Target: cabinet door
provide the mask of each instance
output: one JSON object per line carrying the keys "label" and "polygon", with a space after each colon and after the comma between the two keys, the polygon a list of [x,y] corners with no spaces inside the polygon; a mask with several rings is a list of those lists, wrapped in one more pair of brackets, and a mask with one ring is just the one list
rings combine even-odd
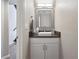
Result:
{"label": "cabinet door", "polygon": [[59,48],[58,43],[53,43],[55,44],[51,43],[53,44],[46,44],[47,48],[46,55],[46,59],[59,59]]}
{"label": "cabinet door", "polygon": [[44,55],[43,48],[43,44],[32,44],[31,47],[31,52],[30,50],[31,54],[31,59],[44,59]]}

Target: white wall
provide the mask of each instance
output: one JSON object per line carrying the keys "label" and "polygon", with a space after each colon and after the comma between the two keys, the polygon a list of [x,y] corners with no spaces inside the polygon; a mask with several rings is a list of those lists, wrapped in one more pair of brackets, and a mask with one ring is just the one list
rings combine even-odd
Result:
{"label": "white wall", "polygon": [[1,8],[2,6],[1,11],[1,18],[2,16],[1,21],[1,57],[8,55],[8,49],[9,51],[8,46],[8,38],[9,40],[8,36],[9,38],[8,33],[8,0],[1,0]]}
{"label": "white wall", "polygon": [[61,33],[61,37],[62,51],[62,55],[63,53],[62,58],[65,59],[77,59],[77,19],[78,21],[77,16],[78,18],[77,11],[77,3],[78,5],[77,0],[57,0],[56,11],[56,13],[55,20],[56,18],[55,22],[55,26],[56,30],[60,31]]}
{"label": "white wall", "polygon": [[[30,18],[29,13],[29,4],[26,3],[30,0],[17,0],[17,7],[18,5],[17,10],[17,33],[18,37],[17,44],[17,58],[15,59],[28,59],[28,42],[29,38],[28,34],[28,30],[29,26],[28,28],[29,16]],[[27,29],[25,29],[25,20],[27,23],[26,22]],[[27,12],[26,13],[26,11],[27,11]]]}
{"label": "white wall", "polygon": [[31,0],[17,0],[17,7],[18,5],[17,10],[17,33],[18,37],[17,44],[17,58],[15,59],[29,59],[28,53],[29,51],[28,52],[29,42],[29,26],[30,16],[32,16],[33,15],[32,10],[34,10],[30,8],[32,7],[33,9],[33,4]]}

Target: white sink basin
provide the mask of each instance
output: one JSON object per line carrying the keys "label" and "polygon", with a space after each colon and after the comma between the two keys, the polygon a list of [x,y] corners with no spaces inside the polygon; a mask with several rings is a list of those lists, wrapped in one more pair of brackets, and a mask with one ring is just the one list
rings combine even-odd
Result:
{"label": "white sink basin", "polygon": [[38,35],[41,36],[51,36],[52,34],[52,32],[39,32]]}

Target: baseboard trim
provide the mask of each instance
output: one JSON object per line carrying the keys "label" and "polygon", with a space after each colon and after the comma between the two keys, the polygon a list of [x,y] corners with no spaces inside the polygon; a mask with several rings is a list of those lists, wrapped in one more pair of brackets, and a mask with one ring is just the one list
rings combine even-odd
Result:
{"label": "baseboard trim", "polygon": [[2,57],[1,59],[9,59],[10,58],[10,54],[7,55]]}

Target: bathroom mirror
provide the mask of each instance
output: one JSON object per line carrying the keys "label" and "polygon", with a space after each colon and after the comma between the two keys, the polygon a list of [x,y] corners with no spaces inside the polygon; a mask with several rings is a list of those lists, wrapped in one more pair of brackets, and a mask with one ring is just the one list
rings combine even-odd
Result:
{"label": "bathroom mirror", "polygon": [[54,30],[54,19],[53,15],[54,15],[52,10],[50,9],[46,10],[48,9],[39,9],[36,11],[36,15],[35,18],[36,16],[35,21],[36,31],[41,32],[50,32]]}
{"label": "bathroom mirror", "polygon": [[[55,23],[54,20],[55,20],[55,16],[54,15],[55,15],[55,0],[49,0],[49,1],[47,0],[46,1],[43,1],[43,0],[35,0],[35,19],[33,23],[34,32],[53,32],[55,28],[54,24]],[[48,1],[48,2],[47,1]]]}

